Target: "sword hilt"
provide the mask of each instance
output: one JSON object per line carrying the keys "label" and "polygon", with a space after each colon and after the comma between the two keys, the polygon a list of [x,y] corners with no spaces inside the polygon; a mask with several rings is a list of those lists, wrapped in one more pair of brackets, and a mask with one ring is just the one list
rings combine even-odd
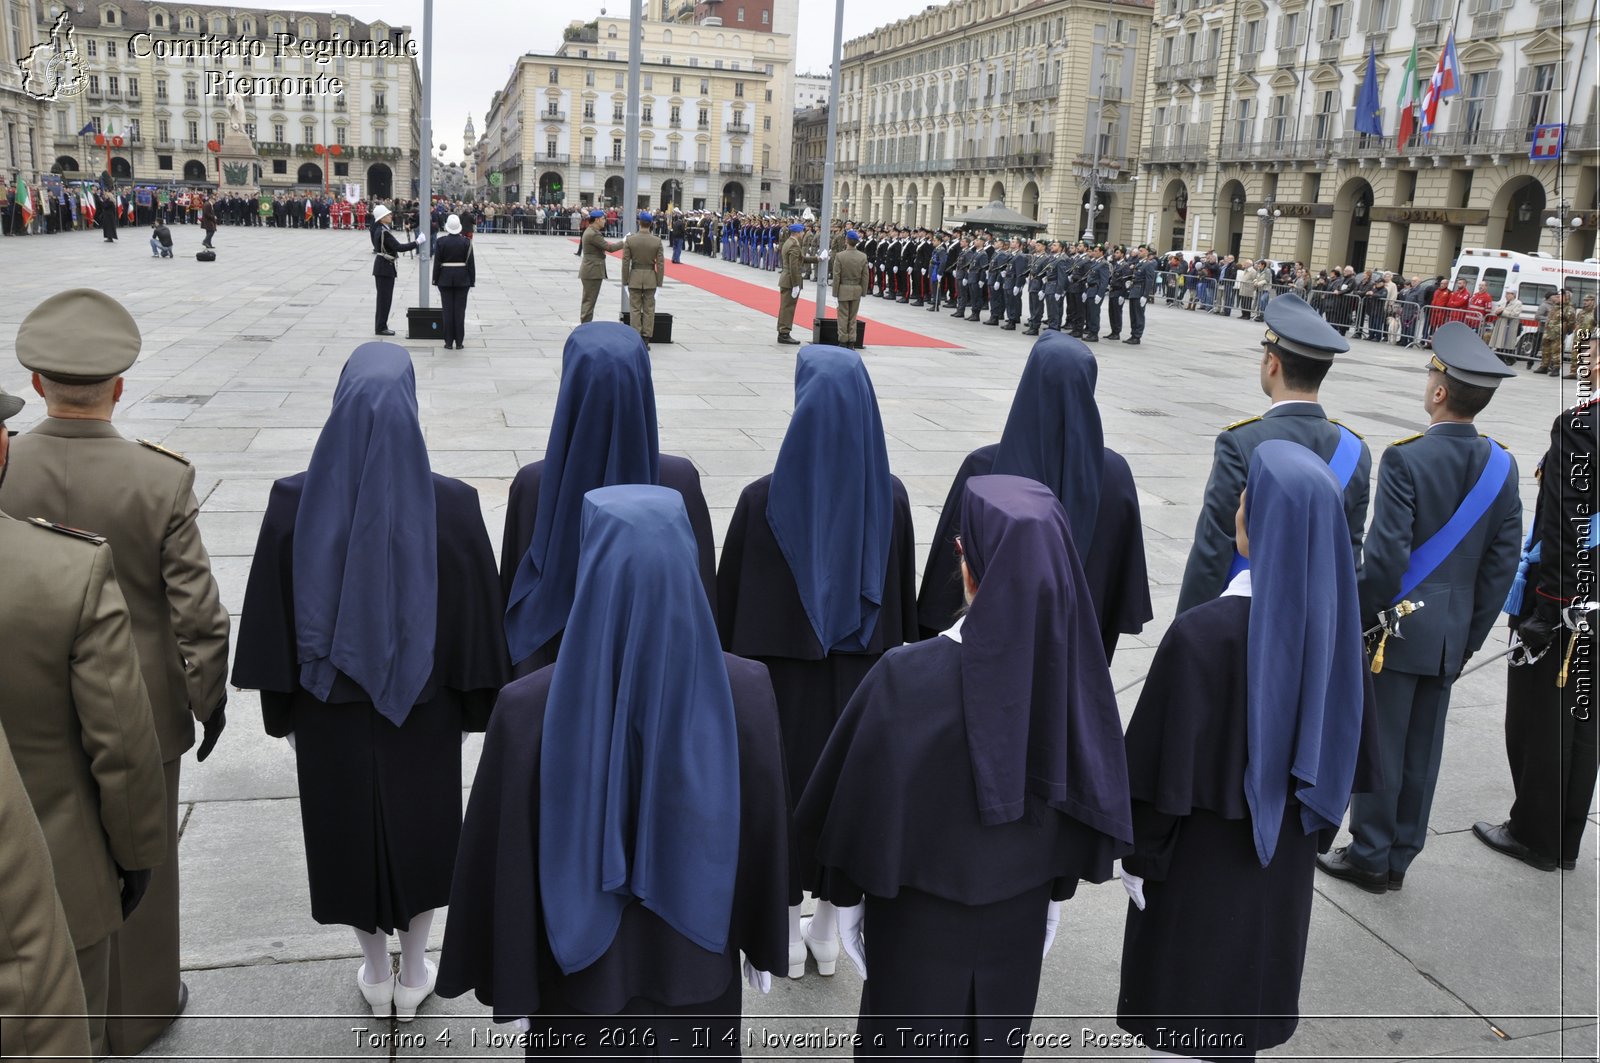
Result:
{"label": "sword hilt", "polygon": [[1580,634],[1580,630],[1573,630],[1570,636],[1559,672],[1556,679],[1557,688],[1564,689],[1567,682],[1571,660]]}

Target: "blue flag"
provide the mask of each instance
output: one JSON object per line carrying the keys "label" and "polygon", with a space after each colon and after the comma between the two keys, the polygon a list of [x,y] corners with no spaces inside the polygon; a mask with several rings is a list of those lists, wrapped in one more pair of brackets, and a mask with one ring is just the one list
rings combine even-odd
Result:
{"label": "blue flag", "polygon": [[95,129],[93,121],[90,121],[78,132],[77,136],[81,137],[94,133]]}
{"label": "blue flag", "polygon": [[1375,50],[1370,50],[1365,74],[1356,103],[1354,126],[1355,132],[1379,137],[1383,137],[1382,122],[1382,112],[1379,94]]}

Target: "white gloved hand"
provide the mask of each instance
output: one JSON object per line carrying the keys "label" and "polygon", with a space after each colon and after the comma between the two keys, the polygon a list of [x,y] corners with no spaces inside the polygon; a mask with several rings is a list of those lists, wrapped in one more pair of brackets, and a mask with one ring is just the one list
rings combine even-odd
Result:
{"label": "white gloved hand", "polygon": [[1043,949],[1043,955],[1048,956],[1056,936],[1060,922],[1063,903],[1058,901],[1051,901],[1048,906]]}
{"label": "white gloved hand", "polygon": [[1021,287],[1013,287],[1012,292],[1013,295],[1020,295],[1021,291]]}
{"label": "white gloved hand", "polygon": [[743,962],[743,972],[746,983],[752,988],[763,994],[769,994],[771,987],[771,974],[767,972],[756,970],[747,958]]}
{"label": "white gloved hand", "polygon": [[1147,305],[1147,298],[1141,296],[1138,300],[1138,304],[1141,308]]}
{"label": "white gloved hand", "polygon": [[837,909],[838,927],[842,949],[864,981],[869,977],[864,955],[864,903],[859,903],[851,907],[841,907]]}
{"label": "white gloved hand", "polygon": [[1001,283],[997,281],[992,284],[993,290],[999,291],[1001,287]]}
{"label": "white gloved hand", "polygon": [[1097,296],[1093,300],[1096,305],[1100,305],[1103,301],[1103,297]]}
{"label": "white gloved hand", "polygon": [[926,276],[928,271],[925,269],[920,269],[920,274]]}
{"label": "white gloved hand", "polygon": [[285,738],[292,751],[296,749],[296,743],[294,733],[290,732]]}
{"label": "white gloved hand", "polygon": [[1119,864],[1118,873],[1125,891],[1132,902],[1138,910],[1145,911],[1146,903],[1143,891],[1144,880],[1140,877],[1129,872]]}
{"label": "white gloved hand", "polygon": [[818,256],[818,260],[824,262],[828,260],[830,256],[830,250],[825,248],[819,251]]}
{"label": "white gloved hand", "polygon": [[791,288],[791,296],[795,298],[799,298],[802,288],[798,285]]}

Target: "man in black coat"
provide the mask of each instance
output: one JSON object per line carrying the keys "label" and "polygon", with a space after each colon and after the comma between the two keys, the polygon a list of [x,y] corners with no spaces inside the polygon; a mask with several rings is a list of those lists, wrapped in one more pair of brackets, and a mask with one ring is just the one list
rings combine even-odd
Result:
{"label": "man in black coat", "polygon": [[417,241],[399,242],[388,228],[392,210],[381,203],[374,209],[370,232],[374,256],[373,272],[377,293],[375,316],[375,334],[385,336],[395,335],[388,325],[394,283],[397,272],[394,264],[400,252],[417,250]]}

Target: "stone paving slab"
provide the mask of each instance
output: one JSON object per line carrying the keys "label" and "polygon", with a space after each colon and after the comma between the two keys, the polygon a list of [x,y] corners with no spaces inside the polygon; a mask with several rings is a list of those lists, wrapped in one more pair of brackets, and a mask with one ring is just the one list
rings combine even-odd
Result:
{"label": "stone paving slab", "polygon": [[[1499,819],[1511,799],[1502,732],[1505,667],[1497,663],[1457,684],[1430,842],[1401,893],[1378,898],[1319,879],[1298,1034],[1276,1059],[1594,1058],[1596,847],[1588,840],[1577,872],[1543,875],[1485,849],[1468,833],[1475,818]],[[217,263],[149,262],[137,237],[106,248],[93,233],[4,243],[10,297],[0,304],[0,381],[16,392],[26,380],[10,360],[16,324],[44,295],[70,286],[98,286],[128,303],[145,334],[117,419],[120,430],[168,444],[193,460],[205,534],[226,606],[238,616],[260,514],[273,479],[305,468],[347,353],[368,339],[372,291],[362,234],[223,229]],[[430,1001],[406,1038],[357,1047],[349,1028],[362,1003],[351,982],[357,945],[346,927],[321,927],[310,920],[292,751],[262,733],[255,695],[235,692],[228,732],[212,759],[183,771],[184,968],[193,993],[189,1012],[149,1054],[201,1058],[398,1058],[403,1055],[516,1054],[461,1047],[486,1020],[473,1000]],[[498,551],[510,476],[543,453],[578,295],[571,245],[560,239],[478,237],[479,283],[469,308],[466,351],[396,336],[416,362],[419,407],[436,471],[466,477],[478,490],[491,540]],[[1101,342],[1098,395],[1108,444],[1127,457],[1138,484],[1156,620],[1121,644],[1111,672],[1119,688],[1143,675],[1172,614],[1217,430],[1266,407],[1258,386],[1260,326],[1154,306],[1143,347]],[[671,280],[660,304],[678,315],[679,342],[651,350],[662,447],[696,462],[719,545],[742,487],[771,470],[791,412],[795,349],[773,345],[770,317]],[[864,354],[880,400],[891,463],[912,499],[919,574],[953,473],[971,448],[998,440],[1031,340],[868,298],[869,318],[962,343],[952,350],[869,347]],[[1125,901],[1116,883],[1081,888],[1044,970],[1041,1024],[1112,1033]],[[1423,427],[1419,353],[1355,341],[1323,387],[1325,406],[1365,436],[1379,462],[1387,444]],[[861,983],[845,963],[834,978],[778,979],[770,996],[745,992],[750,1054],[785,1054],[759,1034],[853,1028]],[[1532,468],[1569,386],[1525,373],[1503,386],[1481,423],[1519,458],[1525,504],[1533,502]],[[416,292],[416,261],[402,257],[391,326],[401,329]],[[693,265],[772,287],[776,277],[694,256]],[[234,1013],[299,1015],[320,1009],[348,1016],[249,1022],[204,1017]],[[1035,1048],[1033,1058],[1095,1058],[1080,1047],[1068,1055]],[[44,412],[35,400],[11,427],[25,428]],[[462,749],[469,780],[482,738]],[[1125,719],[1140,695],[1135,685],[1119,697]],[[199,242],[196,229],[178,227],[180,249]],[[600,305],[619,301],[613,280]]]}

